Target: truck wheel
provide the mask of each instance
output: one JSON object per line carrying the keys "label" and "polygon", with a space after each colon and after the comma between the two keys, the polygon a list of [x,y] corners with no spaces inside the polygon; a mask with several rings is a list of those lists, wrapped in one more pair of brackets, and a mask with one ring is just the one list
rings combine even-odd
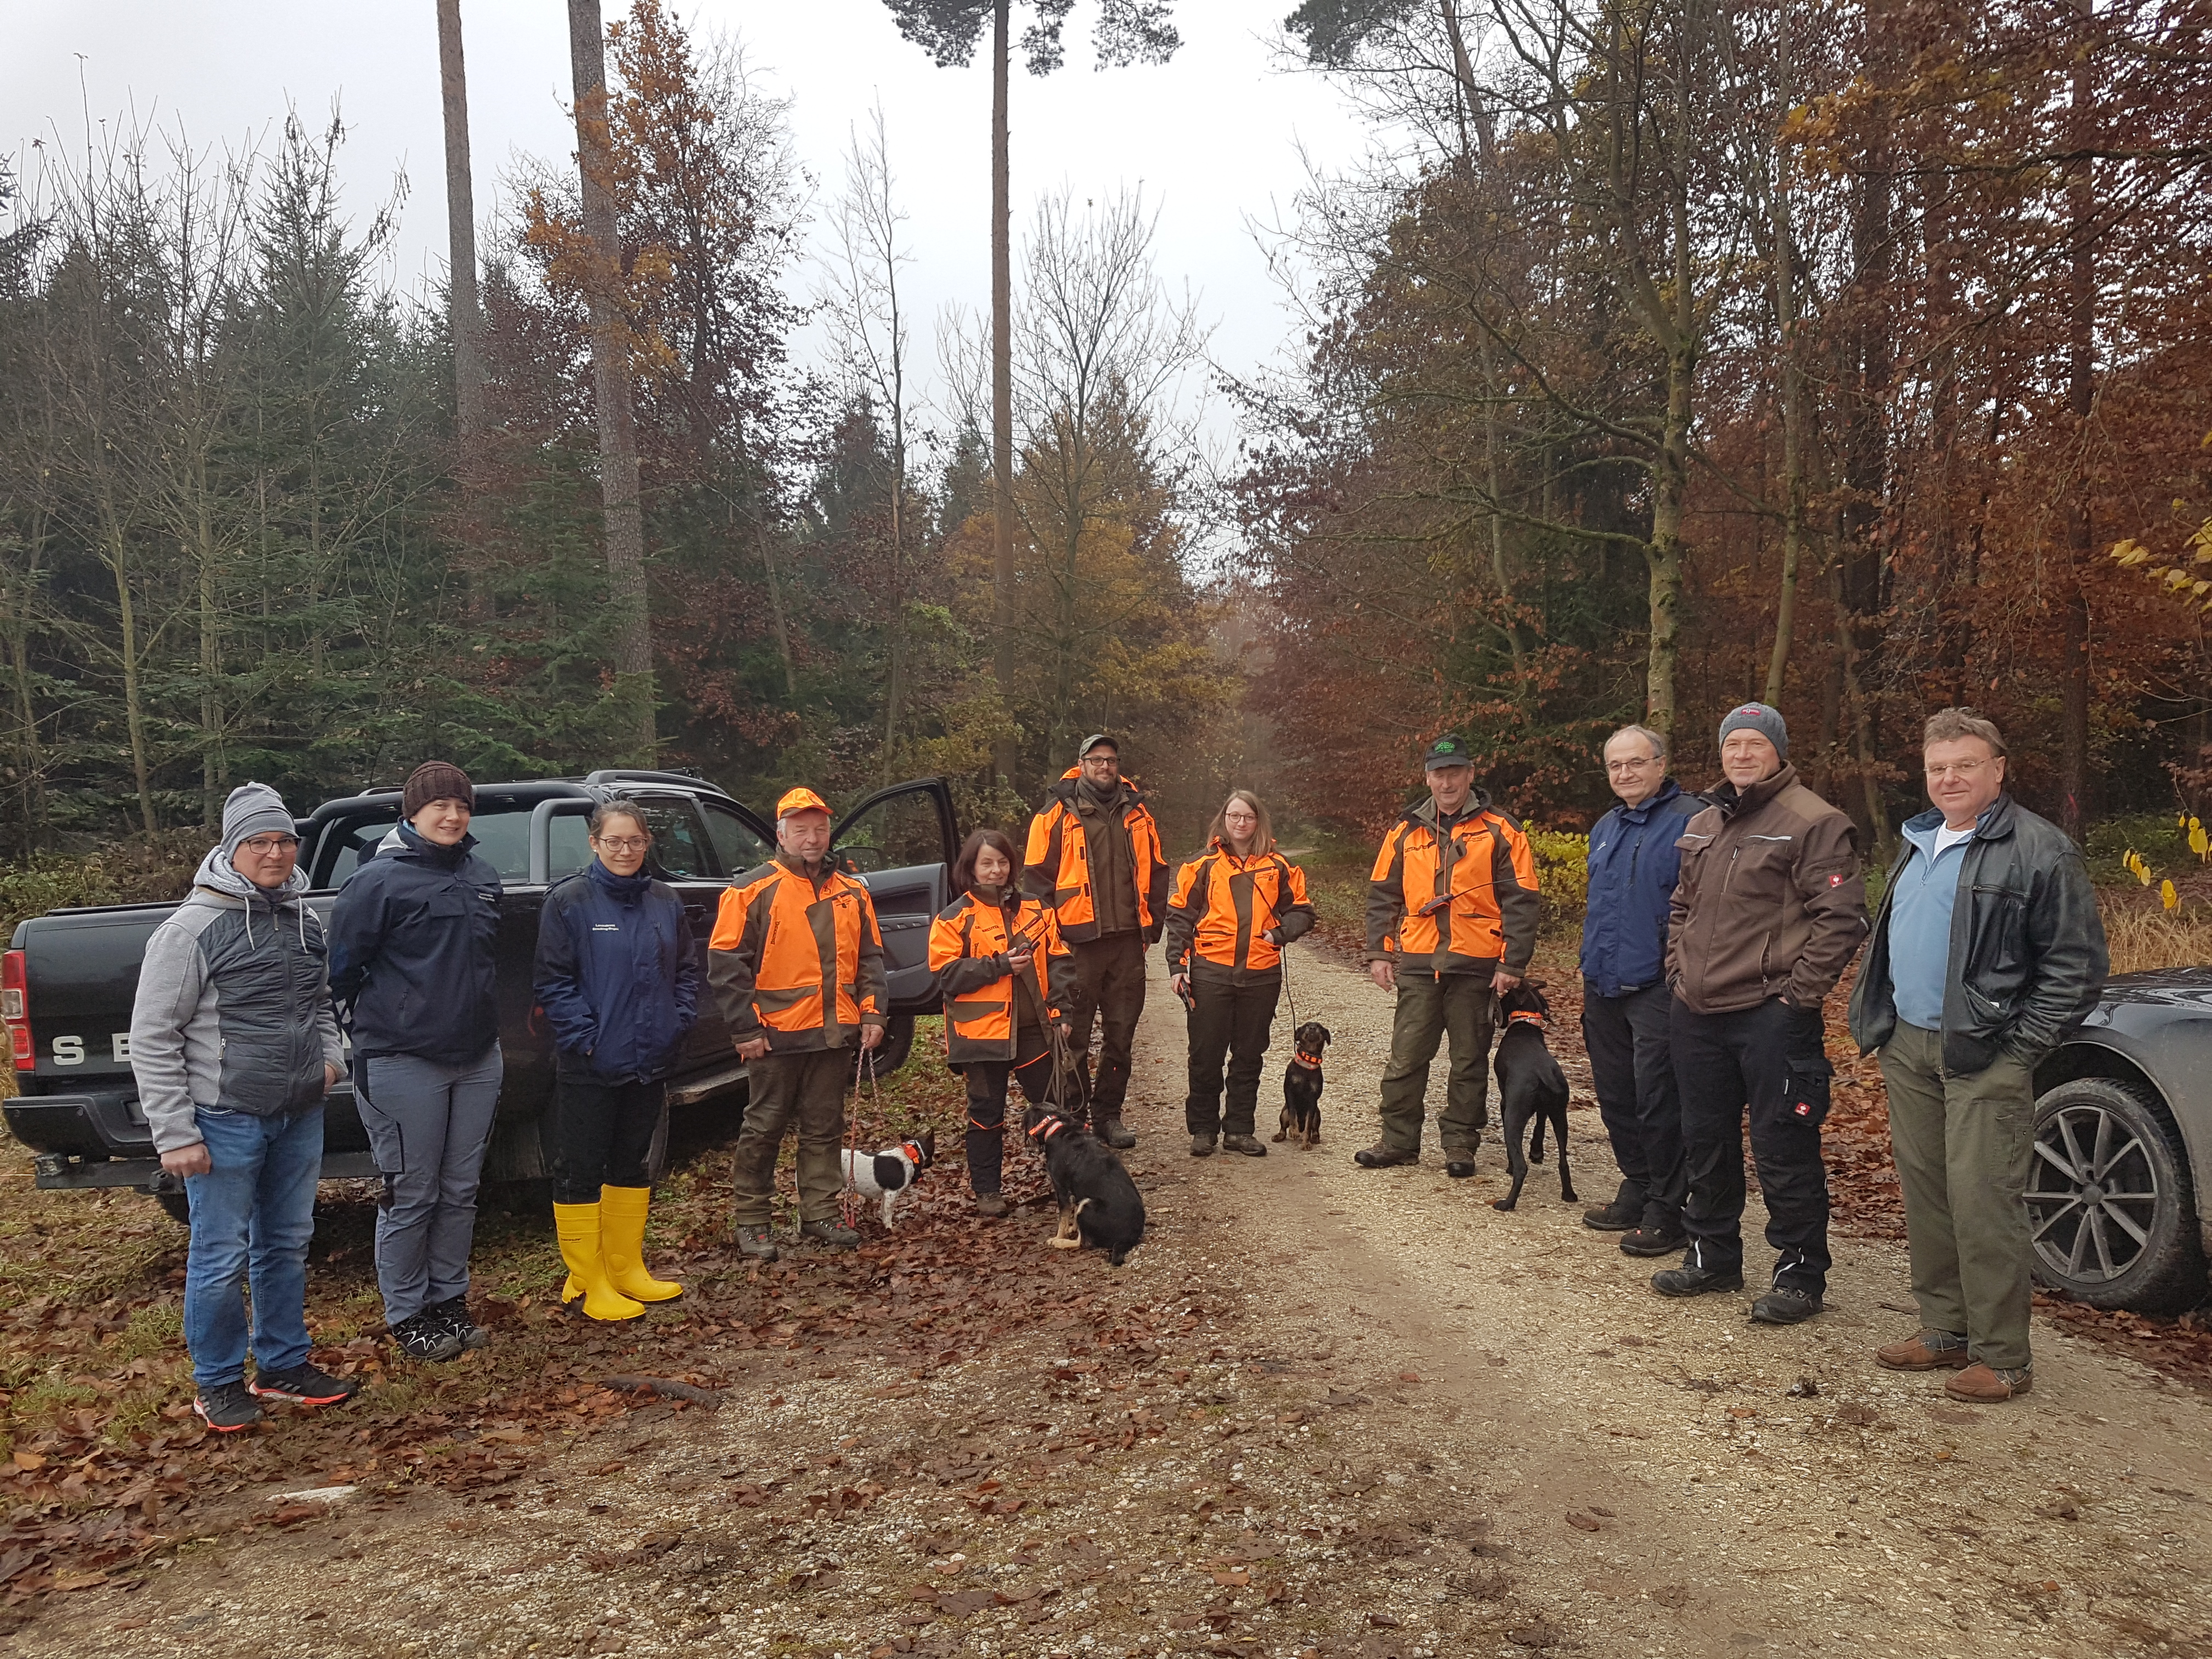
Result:
{"label": "truck wheel", "polygon": [[179,1224],[189,1226],[190,1216],[188,1195],[183,1192],[163,1191],[153,1194],[159,1206]]}
{"label": "truck wheel", "polygon": [[2060,1085],[2039,1098],[2027,1200],[2038,1279],[2092,1306],[2166,1312],[2192,1306],[2206,1294],[2206,1268],[2191,1173],[2178,1128],[2162,1101],[2144,1088],[2101,1078],[2081,1078]]}
{"label": "truck wheel", "polygon": [[878,1079],[886,1078],[903,1066],[910,1055],[914,1042],[916,1021],[915,1015],[895,1015],[890,1019],[883,1042],[875,1052],[873,1071]]}

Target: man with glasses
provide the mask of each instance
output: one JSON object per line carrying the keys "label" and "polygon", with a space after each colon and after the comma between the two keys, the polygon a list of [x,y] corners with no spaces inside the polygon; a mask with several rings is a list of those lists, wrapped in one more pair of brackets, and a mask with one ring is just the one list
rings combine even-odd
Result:
{"label": "man with glasses", "polygon": [[2077,848],[2056,826],[2017,805],[2006,791],[2007,753],[1997,728],[1967,708],[1948,708],[1929,717],[1923,732],[1923,764],[1931,810],[1909,820],[1852,998],[1850,1026],[1863,1051],[1880,1051],[1894,1156],[1903,1190],[1919,1332],[1876,1351],[1877,1363],[1891,1370],[1952,1370],[1945,1393],[1967,1403],[1998,1403],[2030,1390],[2031,1235],[2023,1199],[2033,1152],[2035,1064],[2096,1004],[2109,964],[2093,887]]}
{"label": "man with glasses", "polygon": [[[1141,793],[1121,775],[1116,740],[1103,732],[1085,738],[1074,765],[1054,785],[1030,826],[1021,878],[1022,891],[1053,910],[1061,936],[1073,949],[1076,986],[1067,1011],[1073,1032],[1073,1048],[1092,1129],[1112,1147],[1127,1150],[1137,1143],[1122,1121],[1133,1037],[1146,997],[1145,946],[1159,939],[1166,920],[1169,878],[1158,827]],[[1103,1029],[1096,1075],[1091,1071],[1090,1046],[1094,1023]]]}
{"label": "man with glasses", "polygon": [[1588,894],[1581,960],[1584,987],[1582,1027],[1599,1107],[1623,1179],[1613,1200],[1585,1211],[1584,1224],[1594,1230],[1620,1232],[1623,1253],[1646,1257],[1670,1254],[1686,1243],[1680,1213],[1686,1194],[1680,1108],[1668,1037],[1674,999],[1664,974],[1668,911],[1680,864],[1677,839],[1704,799],[1684,792],[1668,771],[1666,742],[1649,727],[1632,724],[1616,732],[1602,750],[1608,783],[1620,802],[1589,831]]}
{"label": "man with glasses", "polygon": [[[325,1096],[343,1073],[340,1039],[327,993],[327,951],[321,921],[304,905],[293,818],[273,788],[251,782],[233,792],[225,805],[222,842],[199,866],[192,892],[149,937],[138,980],[129,1039],[140,1102],[165,1172],[184,1179],[191,1217],[183,1324],[197,1387],[194,1411],[218,1432],[239,1431],[260,1419],[258,1396],[318,1406],[344,1401],[360,1387],[357,1379],[332,1377],[311,1364],[304,1308],[307,1257],[322,1154]],[[253,1380],[245,1380],[249,1332],[245,1292],[251,1286]]]}

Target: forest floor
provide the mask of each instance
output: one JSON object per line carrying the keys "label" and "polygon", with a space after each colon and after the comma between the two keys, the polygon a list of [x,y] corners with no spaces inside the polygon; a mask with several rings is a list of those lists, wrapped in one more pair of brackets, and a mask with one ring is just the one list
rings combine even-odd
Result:
{"label": "forest floor", "polygon": [[[488,1215],[477,1265],[495,1347],[434,1371],[392,1370],[376,1339],[363,1200],[332,1203],[314,1268],[319,1358],[365,1370],[374,1385],[345,1411],[289,1413],[218,1445],[186,1418],[173,1310],[182,1235],[142,1200],[9,1192],[0,1259],[13,1470],[0,1561],[11,1626],[0,1653],[279,1656],[605,1654],[1114,1656],[1194,1654],[1412,1659],[1464,1654],[2035,1656],[2203,1653],[2212,1642],[2212,1404],[2184,1364],[2163,1373],[2113,1346],[2113,1330],[2038,1320],[2036,1392],[1997,1409],[1954,1406],[1934,1378],[1878,1371],[1869,1351],[1913,1325],[1903,1258],[1873,1172],[1843,1142],[1837,1270],[1829,1313],[1791,1330],[1750,1326],[1739,1296],[1663,1303],[1541,1166],[1511,1215],[1494,1139],[1472,1182],[1446,1182],[1432,1147],[1418,1168],[1357,1170],[1388,1041],[1389,1001],[1340,957],[1310,943],[1291,961],[1298,1012],[1333,1028],[1321,1148],[1193,1160],[1181,1125],[1182,1012],[1157,984],[1141,1029],[1130,1114],[1151,1232],[1118,1273],[1094,1253],[1055,1253],[1034,1158],[1009,1158],[1014,1216],[972,1220],[957,1161],[957,1095],[924,1049],[869,1113],[892,1128],[935,1121],[951,1149],[913,1212],[853,1255],[739,1267],[726,1246],[727,1158],[694,1145],[657,1212],[655,1261],[690,1289],[632,1328],[587,1328],[548,1305],[558,1273],[541,1221]],[[1565,1008],[1553,1037],[1577,1087],[1571,1152],[1583,1201],[1609,1197],[1613,1179]],[[712,1407],[626,1388],[639,1375],[687,1381]],[[1753,1206],[1749,1273],[1765,1270]]]}

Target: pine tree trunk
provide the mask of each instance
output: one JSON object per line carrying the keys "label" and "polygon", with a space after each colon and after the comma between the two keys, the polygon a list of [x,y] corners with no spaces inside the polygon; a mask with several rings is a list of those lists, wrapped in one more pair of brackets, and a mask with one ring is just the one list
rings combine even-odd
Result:
{"label": "pine tree trunk", "polygon": [[621,252],[612,189],[613,168],[600,9],[598,0],[568,0],[584,228],[594,247],[596,267],[589,288],[595,396],[599,428],[610,609],[614,621],[617,731],[632,762],[650,762],[657,742],[650,614],[645,571],[637,448],[625,321],[619,301]]}
{"label": "pine tree trunk", "polygon": [[[459,484],[465,504],[477,489],[484,419],[484,378],[473,216],[473,191],[464,43],[459,0],[437,0],[449,246],[449,325],[454,363]],[[481,621],[489,612],[489,587],[471,556],[464,562],[470,617]]]}
{"label": "pine tree trunk", "polygon": [[[992,373],[994,489],[994,675],[1003,705],[1011,712],[1016,668],[1013,603],[1015,580],[1012,360],[1009,118],[1010,0],[997,0],[994,10],[991,243],[992,262]],[[1012,781],[1018,768],[1018,748],[1010,731],[995,743],[995,763],[1000,779]]]}
{"label": "pine tree trunk", "polygon": [[[1804,535],[1805,492],[1803,454],[1806,418],[1795,305],[1794,234],[1786,160],[1776,144],[1771,221],[1774,313],[1780,354],[1784,489],[1783,557],[1777,605],[1775,638],[1765,681],[1764,699],[1771,707],[1781,707],[1793,638]],[[1778,85],[1775,101],[1784,109],[1795,106],[1790,58],[1790,17],[1786,5],[1777,13]]]}
{"label": "pine tree trunk", "polygon": [[[2089,715],[2089,622],[2086,581],[2093,555],[2094,532],[2087,476],[2089,428],[2094,404],[2094,263],[2090,227],[2094,210],[2093,162],[2086,159],[2075,163],[2069,189],[2070,252],[2069,323],[2069,410],[2073,417],[2075,439],[2074,506],[2069,516],[2065,572],[2060,595],[2063,626],[2061,668],[2061,824],[2077,841],[2090,811]],[[2072,89],[2073,135],[2078,145],[2087,137],[2094,88],[2087,36],[2092,0],[2074,0],[2085,39],[2075,58]]]}

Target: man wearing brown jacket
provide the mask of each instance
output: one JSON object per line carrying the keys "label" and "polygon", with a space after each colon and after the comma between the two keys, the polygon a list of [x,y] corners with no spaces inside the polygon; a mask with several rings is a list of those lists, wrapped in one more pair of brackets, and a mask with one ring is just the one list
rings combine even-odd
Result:
{"label": "man wearing brown jacket", "polygon": [[1867,933],[1864,885],[1851,822],[1796,781],[1782,714],[1765,703],[1747,703],[1731,711],[1719,728],[1724,783],[1682,832],[1680,873],[1671,906],[1666,972],[1676,996],[1669,1036],[1681,1103],[1689,1194],[1683,1218],[1691,1242],[1682,1266],[1654,1275],[1654,1291],[1674,1297],[1743,1287],[1741,1221],[1746,1197],[1741,1126],[1747,1110],[1752,1149],[1769,1216],[1765,1238],[1778,1254],[1771,1285],[1750,1310],[1753,1322],[1792,1325],[1820,1312],[1830,1257],[1826,1240],[1829,1202],[1819,1132],[1829,1109],[1830,1067],[1826,1057],[1821,1006]]}

